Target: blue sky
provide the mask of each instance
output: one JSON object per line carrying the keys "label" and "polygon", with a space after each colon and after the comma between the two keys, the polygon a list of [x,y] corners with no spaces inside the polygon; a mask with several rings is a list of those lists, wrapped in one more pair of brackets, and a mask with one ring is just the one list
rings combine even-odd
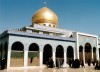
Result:
{"label": "blue sky", "polygon": [[[94,34],[98,34],[96,35],[100,34],[100,0],[45,0],[46,2],[47,3],[47,7],[53,11],[58,15],[59,21],[58,26],[59,24],[59,28],[63,28],[65,29],[77,31],[87,33]],[[4,30],[8,29],[12,29],[21,28],[25,26],[28,26],[32,24],[31,21],[31,19],[34,13],[35,12],[39,9],[43,7],[43,2],[44,0],[4,0],[0,0],[0,32],[1,34]]]}

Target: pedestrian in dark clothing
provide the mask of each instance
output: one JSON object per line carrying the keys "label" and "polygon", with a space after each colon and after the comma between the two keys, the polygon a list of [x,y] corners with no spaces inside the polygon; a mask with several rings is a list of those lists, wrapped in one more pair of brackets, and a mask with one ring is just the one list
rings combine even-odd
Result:
{"label": "pedestrian in dark clothing", "polygon": [[48,62],[47,63],[47,67],[49,68],[53,68],[54,67],[54,63],[52,59],[53,58],[49,58]]}
{"label": "pedestrian in dark clothing", "polygon": [[76,64],[78,69],[80,67],[80,63],[79,59],[76,59]]}
{"label": "pedestrian in dark clothing", "polygon": [[34,62],[33,61],[33,56],[30,60],[30,63]]}
{"label": "pedestrian in dark clothing", "polygon": [[81,64],[82,65],[80,66],[85,67],[84,65],[84,61],[82,59]]}
{"label": "pedestrian in dark clothing", "polygon": [[72,61],[73,60],[69,59],[69,65],[71,68]]}
{"label": "pedestrian in dark clothing", "polygon": [[1,62],[1,70],[5,69],[6,60],[4,58]]}
{"label": "pedestrian in dark clothing", "polygon": [[53,68],[54,64],[54,63],[52,59],[51,57],[49,62],[50,68]]}
{"label": "pedestrian in dark clothing", "polygon": [[90,66],[91,62],[90,58],[89,60],[88,58],[88,66]]}
{"label": "pedestrian in dark clothing", "polygon": [[1,62],[2,60],[0,58],[0,70],[1,68]]}
{"label": "pedestrian in dark clothing", "polygon": [[61,59],[60,62],[60,67],[63,67],[64,59]]}
{"label": "pedestrian in dark clothing", "polygon": [[100,70],[100,62],[99,60],[98,66],[98,70]]}
{"label": "pedestrian in dark clothing", "polygon": [[73,69],[75,67],[75,63],[74,59],[72,59],[71,66]]}
{"label": "pedestrian in dark clothing", "polygon": [[98,61],[96,61],[95,69],[98,69]]}
{"label": "pedestrian in dark clothing", "polygon": [[92,62],[93,66],[95,66],[95,61],[93,59]]}
{"label": "pedestrian in dark clothing", "polygon": [[60,59],[58,57],[56,60],[56,67],[60,68],[61,64],[60,66]]}

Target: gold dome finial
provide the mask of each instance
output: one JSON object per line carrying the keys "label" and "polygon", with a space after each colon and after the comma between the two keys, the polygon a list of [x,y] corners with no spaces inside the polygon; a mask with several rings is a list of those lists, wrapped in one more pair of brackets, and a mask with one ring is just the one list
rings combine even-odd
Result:
{"label": "gold dome finial", "polygon": [[34,14],[32,17],[32,24],[37,24],[51,27],[57,27],[58,23],[58,18],[56,14],[48,8],[46,6],[46,2],[44,2],[44,7],[40,9],[36,12]]}
{"label": "gold dome finial", "polygon": [[46,2],[44,0],[44,8],[46,6]]}

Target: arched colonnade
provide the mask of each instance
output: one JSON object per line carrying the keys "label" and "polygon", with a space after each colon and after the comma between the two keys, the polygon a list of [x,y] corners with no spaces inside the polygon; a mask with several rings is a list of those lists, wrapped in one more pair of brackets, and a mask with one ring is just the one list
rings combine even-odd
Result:
{"label": "arched colonnade", "polygon": [[[69,59],[75,59],[75,49],[74,47],[70,45],[65,47],[65,46],[59,44],[57,45],[47,44],[41,45],[38,43],[31,43],[28,45],[25,44],[19,41],[17,41],[15,42],[10,45],[6,42],[3,44],[1,42],[0,47],[0,59],[1,61],[4,57],[6,59],[7,67],[21,67],[25,66],[23,67],[28,66],[41,66],[46,63],[47,60],[52,57],[52,58],[54,62],[55,65],[56,63],[56,58],[60,58],[64,60],[64,64],[63,64],[65,67],[67,62],[68,64]],[[96,60],[96,49],[97,51],[96,47],[93,47],[92,49],[91,44],[87,43],[86,42],[85,46],[79,46],[79,59],[81,60],[85,60],[85,64],[90,57],[91,61],[92,59]],[[99,59],[100,57],[100,48],[98,48],[99,52]]]}
{"label": "arched colonnade", "polygon": [[17,42],[12,43],[9,48],[12,49],[8,51],[9,53],[7,54],[10,54],[10,58],[9,58],[8,62],[10,61],[9,65],[10,64],[8,67],[18,67],[25,66],[23,67],[28,66],[42,66],[43,64],[47,64],[45,63],[50,59],[48,58],[52,58],[54,62],[55,66],[56,64],[56,59],[59,58],[63,59],[64,60],[63,65],[67,66],[66,65],[67,62],[68,64],[67,60],[68,62],[68,59],[74,59],[74,55],[75,55],[74,51],[74,47],[72,46],[66,46],[66,49],[65,46],[58,44],[59,45],[45,44],[44,45],[37,43],[30,43],[30,45],[27,44],[27,46],[23,43],[19,41],[15,41]]}
{"label": "arched colonnade", "polygon": [[[84,46],[80,45],[79,48],[79,59],[80,61],[84,60],[84,63],[87,63],[89,59],[91,62],[92,60],[96,61],[97,60],[96,55],[97,48],[96,47],[92,47],[90,43],[86,43]],[[100,59],[100,55],[99,53],[99,57]],[[97,49],[100,50],[100,48]],[[99,52],[100,54],[100,51]]]}

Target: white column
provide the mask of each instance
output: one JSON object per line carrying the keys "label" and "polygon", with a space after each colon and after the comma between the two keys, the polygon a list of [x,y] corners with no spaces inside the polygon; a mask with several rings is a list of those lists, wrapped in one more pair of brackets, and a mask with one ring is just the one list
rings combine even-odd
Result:
{"label": "white column", "polygon": [[66,62],[67,64],[66,60],[67,62],[66,57],[67,59],[66,55],[66,51],[64,51],[64,62],[63,67],[66,67],[67,66]]}
{"label": "white column", "polygon": [[83,56],[84,66],[85,64],[85,51],[83,47]]}
{"label": "white column", "polygon": [[24,67],[27,67],[28,61],[28,50],[24,50]]}
{"label": "white column", "polygon": [[79,59],[79,36],[77,32],[76,37],[77,41],[76,42],[76,47],[75,45],[76,49],[76,57],[75,60],[76,58]]}
{"label": "white column", "polygon": [[98,50],[98,60],[100,60],[99,51],[100,48],[99,48],[95,50]]}
{"label": "white column", "polygon": [[99,48],[97,48],[96,53],[96,57],[98,61],[99,59]]}
{"label": "white column", "polygon": [[99,49],[98,42],[98,36],[97,39],[97,44],[96,53],[96,57],[98,61],[99,59],[99,51],[98,47]]}
{"label": "white column", "polygon": [[55,51],[53,51],[53,60],[55,66],[56,64],[55,53]]}
{"label": "white column", "polygon": [[8,52],[7,63],[7,70],[10,66],[10,62],[11,56],[11,46],[12,45],[8,44]]}
{"label": "white column", "polygon": [[92,49],[92,60],[93,58],[93,47]]}
{"label": "white column", "polygon": [[43,51],[41,50],[39,54],[41,55],[39,55],[40,57],[40,66],[44,65],[43,64]]}
{"label": "white column", "polygon": [[73,49],[74,53],[74,61],[76,58],[76,53],[75,49]]}
{"label": "white column", "polygon": [[77,59],[79,59],[79,45],[77,48]]}

